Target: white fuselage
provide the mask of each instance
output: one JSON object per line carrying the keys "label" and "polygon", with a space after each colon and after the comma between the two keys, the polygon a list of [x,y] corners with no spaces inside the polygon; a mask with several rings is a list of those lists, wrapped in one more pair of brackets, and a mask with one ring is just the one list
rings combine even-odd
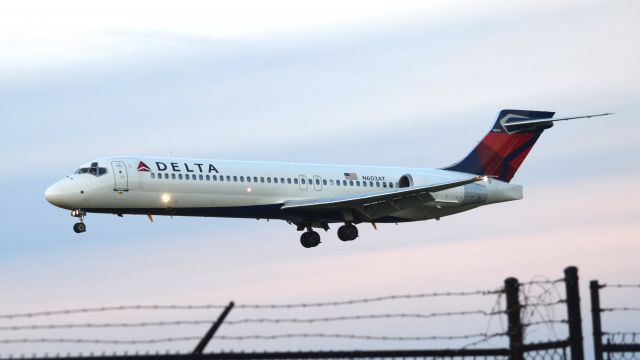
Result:
{"label": "white fuselage", "polygon": [[[200,216],[281,219],[293,222],[314,224],[345,221],[339,211],[318,211],[282,210],[282,205],[288,201],[337,197],[358,194],[379,192],[401,187],[425,185],[468,178],[470,174],[435,169],[259,162],[171,158],[131,157],[107,157],[85,164],[75,173],[53,184],[46,192],[47,200],[58,207],[101,213]],[[432,219],[468,210],[483,205],[522,198],[522,186],[487,178],[485,181],[432,193],[433,200],[410,209],[406,209],[377,220],[375,222],[396,222]],[[354,222],[367,221],[355,218]]]}

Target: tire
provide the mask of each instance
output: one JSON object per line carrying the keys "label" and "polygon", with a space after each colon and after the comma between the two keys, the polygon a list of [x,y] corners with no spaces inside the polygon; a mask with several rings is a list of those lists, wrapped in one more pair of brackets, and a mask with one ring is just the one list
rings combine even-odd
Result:
{"label": "tire", "polygon": [[356,226],[351,224],[347,224],[349,225],[344,225],[339,227],[338,230],[338,236],[340,240],[345,241],[350,241],[355,240],[358,236],[358,230]]}
{"label": "tire", "polygon": [[300,238],[300,242],[302,246],[306,248],[310,248],[318,246],[320,243],[320,236],[317,232],[313,231],[310,231],[303,233]]}
{"label": "tire", "polygon": [[83,223],[79,222],[79,223],[74,224],[73,228],[74,232],[78,233],[82,233],[86,231],[86,225]]}

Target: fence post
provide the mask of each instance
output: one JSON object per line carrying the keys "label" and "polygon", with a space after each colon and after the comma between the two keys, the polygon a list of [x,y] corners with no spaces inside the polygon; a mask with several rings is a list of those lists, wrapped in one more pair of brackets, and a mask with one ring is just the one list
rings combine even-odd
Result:
{"label": "fence post", "polygon": [[567,309],[569,329],[569,340],[572,360],[584,360],[583,338],[582,331],[579,286],[578,269],[574,266],[570,266],[564,269],[565,278]]}
{"label": "fence post", "polygon": [[194,356],[198,355],[202,355],[206,347],[224,321],[227,316],[231,310],[234,306],[234,302],[230,302],[225,308],[218,318],[213,324],[212,326],[198,344],[192,353]]}
{"label": "fence post", "polygon": [[601,311],[599,295],[599,291],[601,287],[596,279],[595,280],[590,281],[591,308],[592,318],[593,333],[594,351],[594,360],[603,360],[602,345]]}
{"label": "fence post", "polygon": [[524,360],[523,343],[523,329],[521,321],[521,306],[519,300],[519,281],[515,278],[511,277],[504,280],[504,286],[506,297],[506,309],[508,320],[508,334],[509,338],[510,360]]}

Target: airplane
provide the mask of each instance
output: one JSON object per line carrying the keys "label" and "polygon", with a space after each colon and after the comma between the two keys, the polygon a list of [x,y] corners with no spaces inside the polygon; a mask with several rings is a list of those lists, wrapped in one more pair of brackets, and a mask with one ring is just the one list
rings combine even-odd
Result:
{"label": "airplane", "polygon": [[153,222],[153,215],[277,219],[287,221],[301,231],[300,244],[306,248],[313,248],[321,243],[320,235],[314,229],[329,230],[329,224],[341,223],[337,231],[338,239],[350,242],[358,237],[357,224],[370,223],[375,228],[378,223],[398,223],[436,219],[474,209],[480,206],[523,199],[523,187],[510,182],[541,134],[559,121],[610,115],[612,113],[558,118],[553,118],[555,112],[522,110],[502,110],[490,131],[467,156],[457,163],[440,169],[238,161],[158,157],[121,156],[100,158],[84,164],[72,174],[50,186],[45,193],[46,200],[55,206],[69,210],[79,221],[72,227],[77,234],[87,231],[84,219],[87,213],[110,213],[121,217],[125,214],[146,215]]}

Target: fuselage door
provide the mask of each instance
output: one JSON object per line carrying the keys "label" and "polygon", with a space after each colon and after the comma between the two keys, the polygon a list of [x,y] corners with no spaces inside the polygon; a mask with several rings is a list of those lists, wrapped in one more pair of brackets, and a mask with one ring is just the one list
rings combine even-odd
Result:
{"label": "fuselage door", "polygon": [[320,176],[316,175],[314,175],[313,178],[314,190],[318,191],[322,190],[322,184]]}
{"label": "fuselage door", "polygon": [[113,161],[111,163],[114,175],[114,191],[128,191],[128,176],[126,166],[123,161]]}
{"label": "fuselage door", "polygon": [[306,176],[304,175],[299,175],[299,183],[300,189],[306,191],[308,188],[308,180]]}

